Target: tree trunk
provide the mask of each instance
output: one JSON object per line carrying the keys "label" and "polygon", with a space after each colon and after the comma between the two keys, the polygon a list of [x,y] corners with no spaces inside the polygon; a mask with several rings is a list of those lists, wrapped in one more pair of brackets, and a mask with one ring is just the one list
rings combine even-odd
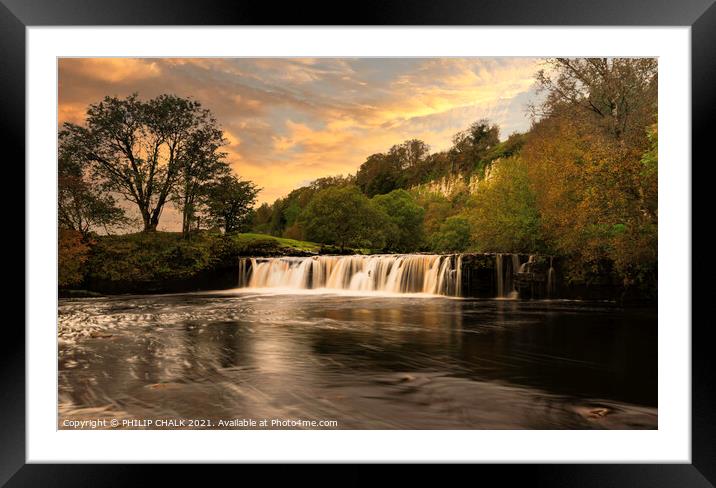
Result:
{"label": "tree trunk", "polygon": [[233,226],[231,220],[231,215],[225,212],[224,217],[224,224],[225,234],[230,234],[233,230]]}
{"label": "tree trunk", "polygon": [[189,231],[189,212],[188,205],[185,201],[182,216],[182,233],[185,237],[188,235]]}
{"label": "tree trunk", "polygon": [[164,205],[165,205],[169,188],[168,184],[159,196],[155,207],[151,214],[150,225],[151,229],[148,231],[156,231],[161,214]]}
{"label": "tree trunk", "polygon": [[190,232],[191,228],[191,222],[193,215],[193,204],[190,200],[188,196],[184,196],[183,209],[182,232],[186,238]]}
{"label": "tree trunk", "polygon": [[152,225],[152,221],[149,213],[147,209],[140,209],[141,215],[142,213],[143,225],[144,225],[143,232],[152,232],[156,231],[156,223],[153,227]]}
{"label": "tree trunk", "polygon": [[158,225],[159,217],[158,215],[154,215],[151,219],[148,227],[145,227],[145,232],[156,232],[157,230]]}

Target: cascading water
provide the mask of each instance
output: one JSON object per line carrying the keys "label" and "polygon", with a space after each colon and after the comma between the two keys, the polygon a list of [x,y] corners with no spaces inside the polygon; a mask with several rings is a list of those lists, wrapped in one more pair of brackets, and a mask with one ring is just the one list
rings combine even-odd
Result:
{"label": "cascading water", "polygon": [[[518,254],[495,254],[495,264],[497,280],[497,298],[518,298],[519,293],[516,287],[515,274],[522,270]],[[509,260],[505,261],[503,256],[509,256]]]}
{"label": "cascading water", "polygon": [[462,255],[414,255],[328,256],[264,258],[248,258],[241,260],[239,268],[239,287],[260,288],[324,289],[395,293],[419,293],[452,296],[462,296]]}
{"label": "cascading water", "polygon": [[531,265],[534,263],[535,255],[529,255],[528,257],[528,261],[525,261],[527,262],[521,264],[518,269],[518,272],[521,273],[529,272],[530,268],[530,264]]}
{"label": "cascading water", "polygon": [[550,257],[550,264],[547,275],[547,297],[551,298],[556,295],[556,288],[555,271],[553,265],[553,257]]}
{"label": "cascading water", "polygon": [[503,265],[502,254],[496,254],[495,259],[495,264],[497,283],[497,298],[503,297],[504,289],[504,282]]}
{"label": "cascading water", "polygon": [[250,261],[246,259],[239,259],[239,274],[238,278],[239,286],[243,286],[247,283],[251,272]]}
{"label": "cascading water", "polygon": [[548,261],[538,255],[530,255],[525,259],[514,253],[478,254],[469,253],[449,255],[409,254],[401,255],[365,255],[257,258],[240,258],[238,269],[238,287],[243,288],[263,289],[268,288],[305,290],[318,289],[390,294],[409,293],[463,297],[487,298],[491,297],[517,299],[552,298],[557,297],[557,279],[552,257]]}

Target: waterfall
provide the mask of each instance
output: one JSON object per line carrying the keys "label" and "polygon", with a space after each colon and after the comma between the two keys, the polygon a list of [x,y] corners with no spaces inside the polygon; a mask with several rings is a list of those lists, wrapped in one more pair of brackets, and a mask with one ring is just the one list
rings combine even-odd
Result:
{"label": "waterfall", "polygon": [[462,290],[462,257],[458,255],[413,255],[369,255],[259,258],[246,258],[241,260],[240,265],[239,287],[258,288],[322,289],[394,293],[420,293],[436,295],[461,296]]}
{"label": "waterfall", "polygon": [[456,264],[455,269],[455,274],[456,276],[455,281],[456,287],[455,296],[463,296],[462,289],[462,255],[458,255]]}
{"label": "waterfall", "polygon": [[510,259],[506,261],[503,258],[505,255],[499,253],[495,255],[495,263],[497,278],[497,298],[518,298],[519,294],[516,285],[515,275],[522,270],[518,254],[509,254]]}
{"label": "waterfall", "polygon": [[496,254],[495,259],[495,264],[497,283],[497,297],[500,298],[504,296],[504,280],[503,269],[502,254]]}
{"label": "waterfall", "polygon": [[556,291],[555,272],[553,265],[553,257],[550,257],[550,265],[547,276],[547,297],[550,298],[554,296]]}
{"label": "waterfall", "polygon": [[528,257],[528,261],[527,261],[519,266],[518,271],[520,273],[530,272],[530,267],[534,262],[535,255],[529,255]]}
{"label": "waterfall", "polygon": [[244,259],[240,259],[239,262],[238,285],[240,287],[246,286],[248,283],[249,275],[252,268],[248,265],[251,263]]}

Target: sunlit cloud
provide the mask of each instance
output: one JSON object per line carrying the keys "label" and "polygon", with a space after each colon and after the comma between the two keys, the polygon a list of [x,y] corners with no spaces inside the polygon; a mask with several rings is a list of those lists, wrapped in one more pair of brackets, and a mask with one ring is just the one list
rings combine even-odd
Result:
{"label": "sunlit cloud", "polygon": [[168,93],[193,97],[214,113],[225,132],[227,160],[241,177],[253,181],[263,189],[259,200],[269,202],[312,180],[323,176],[354,173],[369,154],[388,150],[393,145],[412,138],[421,138],[435,151],[449,148],[453,134],[478,119],[487,118],[501,126],[501,137],[529,128],[529,120],[525,114],[525,106],[534,97],[533,86],[534,74],[539,68],[539,60],[530,58],[408,58],[402,59],[356,58],[219,59],[215,58],[181,59],[68,58],[60,60],[58,123],[68,122],[81,123],[88,105],[108,96],[125,96],[137,92],[142,99]]}
{"label": "sunlit cloud", "polygon": [[161,75],[161,70],[158,62],[150,59],[120,58],[81,58],[77,59],[65,59],[61,60],[62,64],[72,64],[77,73],[88,78],[104,82],[114,83],[122,81],[124,82],[134,80],[157,77]]}
{"label": "sunlit cloud", "polygon": [[77,124],[81,124],[85,119],[87,104],[79,102],[68,103],[58,105],[58,117],[59,121]]}

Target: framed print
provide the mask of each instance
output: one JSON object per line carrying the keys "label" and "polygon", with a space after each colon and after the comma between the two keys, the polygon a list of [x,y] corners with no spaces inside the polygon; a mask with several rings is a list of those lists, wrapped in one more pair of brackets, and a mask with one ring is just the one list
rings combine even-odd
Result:
{"label": "framed print", "polygon": [[[711,48],[716,8],[706,0],[673,7],[634,2],[579,6],[560,1],[482,5],[454,2],[437,11],[428,4],[365,6],[348,23],[303,11],[274,14],[263,6],[191,3],[166,9],[153,5],[105,2],[99,10],[80,2],[2,2],[1,13],[3,122],[10,141],[7,159],[26,161],[26,331],[5,342],[3,481],[9,486],[129,482],[136,468],[116,463],[265,463],[270,462],[529,463],[518,471],[546,484],[708,486],[714,481],[713,374],[708,325],[692,321],[691,159],[705,157],[705,126],[716,68]],[[70,463],[113,463],[89,468]]]}

